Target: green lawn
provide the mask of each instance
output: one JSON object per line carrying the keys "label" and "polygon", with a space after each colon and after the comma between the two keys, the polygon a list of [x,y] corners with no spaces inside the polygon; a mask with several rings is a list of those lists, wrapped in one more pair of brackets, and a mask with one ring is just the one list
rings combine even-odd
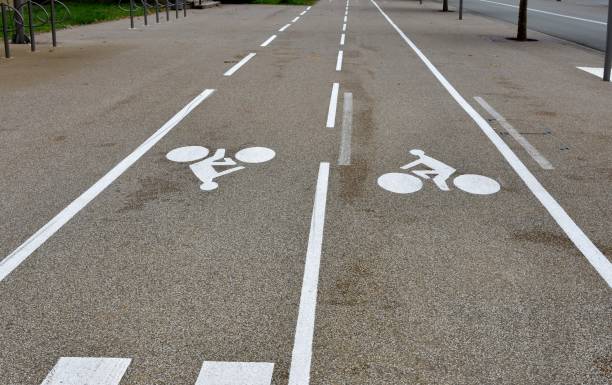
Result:
{"label": "green lawn", "polygon": [[[69,0],[63,2],[69,10],[69,15],[60,3],[56,3],[56,11],[58,22],[56,28],[60,29],[75,25],[83,25],[119,19],[128,17],[129,0],[122,0],[120,8],[118,1],[104,1],[104,2],[93,0]],[[46,11],[34,6],[32,14],[34,21],[35,29],[35,33],[47,32],[51,29],[50,24],[43,22],[48,19],[47,15],[51,12],[48,0],[35,0],[39,3],[43,4]],[[317,0],[246,0],[238,2],[257,4],[292,5],[313,5]],[[136,7],[135,16],[143,16],[143,7]],[[24,7],[24,17],[27,23],[28,15],[27,8]],[[135,4],[141,4],[139,0],[135,0]],[[150,9],[149,14],[154,13],[154,9]],[[150,4],[154,4],[153,0],[149,0]],[[161,4],[165,0],[159,0]],[[11,22],[10,28],[14,27]],[[2,24],[0,19],[0,29]],[[28,29],[26,25],[26,35]]]}
{"label": "green lawn", "polygon": [[[118,6],[118,2],[99,2],[92,0],[85,1],[63,1],[70,13],[67,13],[65,8],[60,4],[56,2],[56,11],[58,23],[56,28],[59,29],[75,25],[80,25],[89,24],[125,18],[129,16],[129,1],[122,0],[121,7]],[[36,33],[45,32],[50,31],[51,27],[48,22],[43,22],[48,19],[47,15],[50,14],[50,7],[48,2],[36,1],[44,4],[45,11],[38,7],[34,7],[32,13]],[[139,16],[143,15],[143,11],[142,6],[135,8],[135,15]],[[27,8],[24,7],[24,17],[27,23],[28,15]],[[151,9],[149,13],[155,12]],[[0,19],[0,26],[2,25]]]}

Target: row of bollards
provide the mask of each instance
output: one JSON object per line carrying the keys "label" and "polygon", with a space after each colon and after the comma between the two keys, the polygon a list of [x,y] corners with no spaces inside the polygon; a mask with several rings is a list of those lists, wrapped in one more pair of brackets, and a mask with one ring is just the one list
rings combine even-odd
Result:
{"label": "row of bollards", "polygon": [[[25,19],[20,9],[17,9],[5,3],[0,3],[0,9],[2,25],[2,30],[5,58],[11,58],[10,41],[10,33],[13,32],[9,27],[9,14],[13,13],[14,25],[20,24],[21,29],[25,23]],[[28,30],[29,34],[28,38],[32,52],[36,52],[36,43],[33,18],[33,0],[27,0],[25,6],[26,4],[28,15]],[[48,19],[50,23],[51,29],[52,43],[53,47],[57,47],[56,22],[56,15],[55,4],[56,0],[50,0],[50,13]],[[35,3],[37,6],[41,6],[39,4]]]}
{"label": "row of bollards", "polygon": [[[165,11],[166,21],[170,21],[170,7],[174,7],[175,11],[175,18],[178,19],[180,14],[179,10],[182,6],[184,17],[187,17],[187,4],[186,0],[175,0],[173,4],[168,0],[164,4]],[[160,12],[161,6],[159,1],[155,0],[155,5],[153,6],[149,5],[146,0],[141,0],[142,5],[143,9],[143,15],[144,25],[148,27],[149,23],[148,18],[149,8],[154,8],[155,12],[155,17],[156,23],[160,23]],[[130,0],[129,10],[130,20],[130,29],[135,29],[135,20],[134,22],[136,6],[134,0]]]}

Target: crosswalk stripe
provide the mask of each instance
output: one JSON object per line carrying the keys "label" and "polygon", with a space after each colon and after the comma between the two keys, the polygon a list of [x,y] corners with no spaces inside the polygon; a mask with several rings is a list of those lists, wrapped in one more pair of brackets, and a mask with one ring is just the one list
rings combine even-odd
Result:
{"label": "crosswalk stripe", "polygon": [[201,370],[195,385],[270,385],[272,380],[274,364],[261,362],[227,362],[205,361],[202,366]]}
{"label": "crosswalk stripe", "polygon": [[87,357],[61,357],[54,367],[40,385],[118,385],[131,362],[131,359],[125,358],[109,358]]}

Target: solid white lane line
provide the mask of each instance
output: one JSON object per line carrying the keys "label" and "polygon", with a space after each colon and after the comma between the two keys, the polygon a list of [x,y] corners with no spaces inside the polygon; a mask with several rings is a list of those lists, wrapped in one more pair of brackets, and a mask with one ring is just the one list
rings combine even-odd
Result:
{"label": "solid white lane line", "polygon": [[277,36],[278,35],[272,35],[271,37],[266,40],[266,41],[261,44],[261,47],[265,47],[269,45]]}
{"label": "solid white lane line", "polygon": [[270,385],[272,380],[274,365],[273,363],[257,362],[227,362],[205,361],[203,364],[195,384],[196,385]]}
{"label": "solid white lane line", "polygon": [[552,165],[536,148],[532,146],[530,142],[523,136],[500,114],[481,97],[476,97],[474,98],[491,116],[493,118],[510,134],[543,169],[550,170],[555,168]]}
{"label": "solid white lane line", "polygon": [[345,33],[342,33],[340,41],[340,45],[344,45],[345,43]]}
{"label": "solid white lane line", "polygon": [[343,52],[341,49],[338,53],[337,59],[336,70],[337,71],[341,71],[342,67],[343,56]]}
{"label": "solid white lane line", "polygon": [[339,83],[333,83],[330,99],[326,127],[329,128],[333,128],[335,125],[336,111],[337,107],[337,103],[339,88]]}
{"label": "solid white lane line", "polygon": [[257,54],[255,53],[250,53],[246,56],[227,71],[224,74],[224,76],[231,76],[252,58]]}
{"label": "solid white lane line", "polygon": [[301,295],[289,376],[288,385],[309,385],[312,352],[312,347],[316,310],[318,282],[325,217],[329,172],[329,163],[322,162],[319,168],[308,242]]}
{"label": "solid white lane line", "polygon": [[131,359],[125,358],[108,358],[86,357],[61,357],[54,367],[40,385],[118,385],[130,364]]}
{"label": "solid white lane line", "polygon": [[16,268],[39,247],[90,202],[94,199],[150,149],[179,123],[195,108],[215,91],[211,89],[207,89],[191,101],[168,121],[150,137],[87,190],[71,203],[15,250],[0,262],[0,282]]}
{"label": "solid white lane line", "polygon": [[298,21],[300,17],[298,16],[299,17],[295,17],[292,21],[292,23],[294,23]]}
{"label": "solid white lane line", "polygon": [[[527,8],[529,12],[540,13],[559,17],[566,18],[581,21],[597,24],[604,25],[608,24],[605,22],[589,19],[560,14],[552,12],[535,9]],[[519,7],[515,5],[508,4],[487,0],[479,0],[479,1],[513,8],[518,9]]]}
{"label": "solid white lane line", "polygon": [[338,161],[338,165],[350,165],[351,161],[352,120],[353,108],[353,100],[352,93],[344,93],[343,115],[340,150]]}
{"label": "solid white lane line", "polygon": [[517,174],[563,230],[570,239],[588,260],[611,288],[612,286],[612,264],[577,225],[565,211],[505,143],[488,123],[459,93],[420,50],[389,17],[374,0],[370,0],[379,11],[408,45],[416,54],[453,98],[475,122],[498,150]]}
{"label": "solid white lane line", "polygon": [[343,25],[342,31],[345,32],[347,27],[347,25],[345,22]]}
{"label": "solid white lane line", "polygon": [[282,27],[277,31],[282,32],[283,32],[290,26],[292,25],[290,24],[286,24],[286,25]]}

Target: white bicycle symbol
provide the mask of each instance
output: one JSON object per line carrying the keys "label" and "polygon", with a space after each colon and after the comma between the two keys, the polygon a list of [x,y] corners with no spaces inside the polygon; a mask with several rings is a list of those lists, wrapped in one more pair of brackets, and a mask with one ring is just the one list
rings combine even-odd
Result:
{"label": "white bicycle symbol", "polygon": [[[192,171],[201,182],[200,189],[204,191],[211,191],[218,188],[218,184],[215,179],[228,174],[244,169],[245,167],[237,164],[237,162],[230,157],[225,157],[226,149],[217,149],[212,156],[206,157],[211,153],[206,147],[198,146],[187,146],[175,149],[167,153],[166,158],[175,162],[192,162],[199,161],[189,166]],[[249,147],[239,151],[234,155],[237,160],[246,164],[254,164],[267,162],[275,157],[275,152],[271,149],[264,147]],[[216,171],[217,167],[236,166],[222,171]]]}
{"label": "white bicycle symbol", "polygon": [[[409,169],[418,165],[424,165],[430,168],[429,170],[412,170],[413,175],[405,173],[387,173],[380,176],[377,181],[378,185],[384,189],[391,192],[401,194],[407,194],[419,191],[423,186],[423,179],[431,179],[442,191],[450,191],[447,181],[457,170],[440,161],[428,156],[422,150],[414,149],[409,153],[420,158],[401,167],[401,169]],[[457,176],[453,179],[453,183],[457,188],[471,194],[480,195],[486,195],[493,194],[499,191],[501,187],[499,183],[493,179],[485,176],[473,174],[466,174]]]}

